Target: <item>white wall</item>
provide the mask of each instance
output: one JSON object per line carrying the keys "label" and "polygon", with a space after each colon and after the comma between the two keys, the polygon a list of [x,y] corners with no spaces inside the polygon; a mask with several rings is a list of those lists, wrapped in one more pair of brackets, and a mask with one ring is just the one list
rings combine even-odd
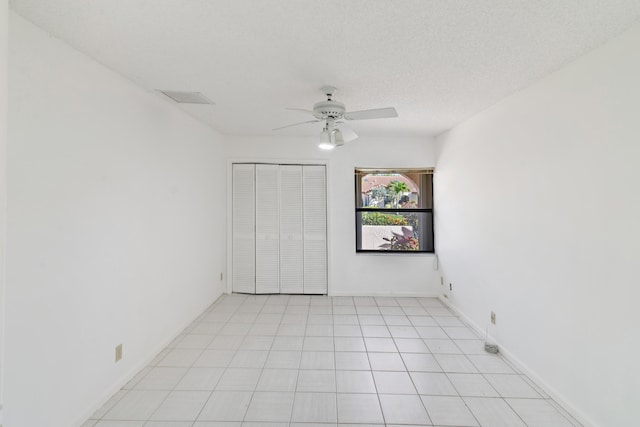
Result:
{"label": "white wall", "polygon": [[[222,283],[217,276],[225,267],[226,212],[224,199],[226,168],[223,138],[158,97],[141,89],[11,13],[10,18],[9,75],[8,202],[6,314],[5,424],[12,427],[27,426],[69,427],[78,424],[222,293]],[[119,364],[114,364],[114,347],[122,342],[125,356]]]}
{"label": "white wall", "polygon": [[7,59],[8,23],[7,19],[8,4],[6,0],[0,0],[0,425],[2,425],[3,399],[4,346],[4,300],[5,252],[5,228],[6,206],[6,143],[7,123],[6,119],[7,101]]}
{"label": "white wall", "polygon": [[470,119],[438,139],[441,149],[437,165],[435,188],[437,250],[445,278],[454,285],[448,300],[481,329],[488,325],[491,309],[497,313],[497,324],[490,332],[512,358],[516,359],[587,424],[602,426],[628,426],[637,424],[637,409],[640,405],[640,369],[637,361],[640,354],[638,256],[640,252],[640,181],[637,168],[640,158],[640,26],[628,33]]}
{"label": "white wall", "polygon": [[[361,137],[330,152],[317,149],[317,138],[276,137],[229,137],[227,151],[230,160],[271,160],[275,162],[300,161],[324,161],[328,165],[329,289],[331,295],[436,295],[439,291],[435,284],[437,272],[432,269],[434,256],[430,254],[375,254],[355,252],[355,206],[354,167],[376,167],[381,168],[398,167],[433,167],[435,162],[434,144],[432,140],[405,138],[371,138]],[[310,127],[310,134],[315,133]]]}

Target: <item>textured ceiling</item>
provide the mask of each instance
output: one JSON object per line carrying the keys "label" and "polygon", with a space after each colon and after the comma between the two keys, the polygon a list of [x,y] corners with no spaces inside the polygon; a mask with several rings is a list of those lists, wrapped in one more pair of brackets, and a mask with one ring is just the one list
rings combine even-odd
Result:
{"label": "textured ceiling", "polygon": [[348,111],[395,106],[400,118],[352,122],[351,127],[360,135],[397,136],[421,136],[437,134],[533,82],[624,31],[640,19],[640,0],[629,0],[293,0],[11,0],[12,9],[45,30],[145,88],[202,92],[217,105],[179,106],[222,133],[234,135],[311,135],[321,130],[319,123],[273,132],[272,128],[310,119],[303,112],[285,111],[285,107],[311,108],[314,102],[324,99],[319,88],[326,83],[340,88],[335,98],[345,103]]}

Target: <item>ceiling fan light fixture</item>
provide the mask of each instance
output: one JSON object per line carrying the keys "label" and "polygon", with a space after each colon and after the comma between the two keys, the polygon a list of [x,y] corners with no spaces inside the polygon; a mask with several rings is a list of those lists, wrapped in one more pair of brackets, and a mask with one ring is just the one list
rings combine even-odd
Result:
{"label": "ceiling fan light fixture", "polygon": [[320,149],[325,150],[331,150],[335,148],[335,146],[333,143],[329,142],[321,142],[318,146]]}
{"label": "ceiling fan light fixture", "polygon": [[334,138],[334,145],[336,146],[340,146],[344,145],[344,141],[345,142],[341,131],[339,130],[341,129],[336,129],[333,134]]}
{"label": "ceiling fan light fixture", "polygon": [[331,140],[331,136],[327,128],[328,127],[325,127],[320,135],[320,142],[318,146],[320,148],[324,150],[330,150],[334,148],[335,146]]}

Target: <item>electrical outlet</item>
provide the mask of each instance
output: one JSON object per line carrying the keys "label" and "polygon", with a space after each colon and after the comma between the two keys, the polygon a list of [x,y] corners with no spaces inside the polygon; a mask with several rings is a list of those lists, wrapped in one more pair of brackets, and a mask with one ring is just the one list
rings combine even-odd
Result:
{"label": "electrical outlet", "polygon": [[492,311],[491,314],[491,323],[495,325],[496,323],[496,316],[495,312]]}
{"label": "electrical outlet", "polygon": [[223,279],[223,272],[220,272],[220,281],[224,280]]}
{"label": "electrical outlet", "polygon": [[115,349],[115,362],[117,362],[121,360],[122,358],[122,344],[119,344]]}
{"label": "electrical outlet", "polygon": [[450,282],[449,285],[450,291],[452,291],[452,285]]}

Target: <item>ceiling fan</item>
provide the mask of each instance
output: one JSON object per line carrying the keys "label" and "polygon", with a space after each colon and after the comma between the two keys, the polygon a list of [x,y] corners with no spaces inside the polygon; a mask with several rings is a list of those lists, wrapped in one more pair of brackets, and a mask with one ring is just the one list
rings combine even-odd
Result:
{"label": "ceiling fan", "polygon": [[315,119],[284,126],[272,130],[277,130],[309,123],[324,122],[322,133],[320,135],[320,142],[319,147],[323,149],[332,149],[357,138],[357,134],[351,130],[348,126],[344,125],[344,121],[357,120],[363,120],[398,117],[397,111],[393,107],[347,112],[343,103],[332,99],[337,89],[332,86],[323,86],[321,89],[326,96],[328,100],[315,103],[312,110],[308,110],[296,108],[287,108],[288,110],[299,111],[313,115]]}

